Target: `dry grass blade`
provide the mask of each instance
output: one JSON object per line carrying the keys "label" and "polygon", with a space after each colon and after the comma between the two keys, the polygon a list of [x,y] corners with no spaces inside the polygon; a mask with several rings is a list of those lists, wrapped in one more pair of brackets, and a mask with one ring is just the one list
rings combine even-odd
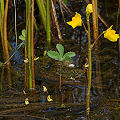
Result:
{"label": "dry grass blade", "polygon": [[73,14],[75,13],[71,11],[62,0],[57,0],[58,3],[60,1],[62,9],[63,9],[67,12],[66,13],[74,15]]}
{"label": "dry grass blade", "polygon": [[57,18],[56,13],[55,7],[53,1],[51,0],[52,9],[53,13],[52,11],[54,17],[56,26],[57,28],[58,34],[58,38],[62,41],[63,41],[62,37],[59,26]]}
{"label": "dry grass blade", "polygon": [[65,22],[64,15],[62,7],[61,0],[57,0],[59,1],[60,9],[64,22]]}

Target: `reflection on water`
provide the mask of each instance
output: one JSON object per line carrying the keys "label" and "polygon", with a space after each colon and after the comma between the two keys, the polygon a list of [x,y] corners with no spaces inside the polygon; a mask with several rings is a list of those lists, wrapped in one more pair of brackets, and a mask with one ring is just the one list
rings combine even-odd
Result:
{"label": "reflection on water", "polygon": [[[12,73],[12,87],[13,88],[9,89],[9,83],[8,85],[6,70],[0,67],[0,119],[19,120],[25,119],[29,120],[50,120],[48,119],[55,120],[87,120],[86,113],[86,95],[87,87],[86,89],[87,82],[86,77],[87,73],[70,81],[63,81],[62,87],[62,91],[61,95],[58,91],[58,80],[60,78],[55,76],[59,74],[54,72],[53,76],[49,75],[53,73],[50,71],[54,61],[50,61],[47,63],[52,63],[48,66],[43,68],[47,71],[39,71],[44,69],[39,67],[42,61],[36,61],[35,63],[36,67],[35,71],[36,75],[36,92],[30,91],[25,90],[26,94],[23,93],[24,87],[24,61],[23,63],[24,58],[23,51],[19,49],[11,61],[13,66],[11,67]],[[105,39],[99,39],[100,43],[100,47],[97,52],[93,51],[92,61],[93,65],[93,75],[91,93],[91,107],[90,120],[119,120],[120,114],[119,110],[120,106],[119,93],[120,89],[119,85],[118,56],[118,43],[111,43]],[[64,25],[60,20],[61,26],[65,29],[61,32],[64,36],[65,41],[64,46],[67,51],[74,51],[77,55],[74,61],[77,67],[73,70],[83,69],[82,67],[84,64],[87,57],[87,39],[85,34],[82,28],[77,28],[74,30]],[[112,2],[112,5],[110,1],[107,1],[107,6],[103,1],[99,1],[98,6],[99,4],[99,11],[103,18],[107,21],[109,25],[113,24],[115,27],[116,21],[113,16],[111,18],[112,11],[109,11],[109,8],[117,6],[115,2],[114,6]],[[78,11],[78,12],[82,13],[83,19],[85,21],[85,9],[86,4],[81,0],[79,1],[69,0],[68,5],[74,12]],[[40,56],[44,50],[44,43],[39,45],[35,45],[35,52],[37,56]],[[96,71],[95,69],[96,61],[95,55],[97,55],[97,59],[100,64],[101,73],[97,76],[95,75]],[[18,16],[20,22],[23,22],[24,17],[23,16],[23,10],[18,6]],[[48,88],[48,93],[44,93],[42,89],[43,84]],[[53,101],[48,103],[47,98],[48,94],[52,97]],[[30,105],[25,105],[25,100],[28,97]],[[104,30],[104,25],[100,24],[100,32]],[[20,25],[22,26],[18,26],[19,32],[24,26]],[[11,45],[14,46],[15,42],[11,40]],[[23,9],[25,7],[22,2],[19,2],[19,5],[23,4]],[[13,38],[10,36],[15,36],[9,33],[9,38]],[[67,77],[71,78],[70,77],[71,73],[69,73]],[[67,78],[63,78],[63,80],[68,80]],[[67,16],[66,20],[70,18]],[[98,81],[99,78],[102,81]],[[0,56],[0,61],[2,60]],[[76,74],[75,72],[71,74]],[[7,22],[10,24],[10,21]],[[67,68],[64,70],[67,71]],[[115,17],[114,11],[113,12]]]}

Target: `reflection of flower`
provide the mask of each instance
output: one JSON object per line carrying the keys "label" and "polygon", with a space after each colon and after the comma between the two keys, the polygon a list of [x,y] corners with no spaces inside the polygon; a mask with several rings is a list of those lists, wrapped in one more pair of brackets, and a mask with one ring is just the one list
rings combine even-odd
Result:
{"label": "reflection of flower", "polygon": [[93,12],[93,9],[92,4],[88,4],[86,8],[86,13],[89,14]]}
{"label": "reflection of flower", "polygon": [[104,38],[106,38],[111,41],[114,42],[116,42],[119,37],[119,34],[114,34],[117,32],[114,30],[112,30],[112,26],[114,25],[110,26],[110,28],[105,31],[104,32]]}
{"label": "reflection of flower", "polygon": [[44,85],[43,87],[43,91],[46,92],[47,92],[47,89]]}
{"label": "reflection of flower", "polygon": [[53,99],[51,99],[50,95],[48,95],[47,100],[49,102],[53,101]]}
{"label": "reflection of flower", "polygon": [[29,103],[29,101],[27,97],[25,100],[25,105],[28,105]]}
{"label": "reflection of flower", "polygon": [[70,25],[74,28],[78,26],[82,26],[82,22],[81,15],[80,14],[76,12],[76,15],[71,19],[73,20],[66,23]]}

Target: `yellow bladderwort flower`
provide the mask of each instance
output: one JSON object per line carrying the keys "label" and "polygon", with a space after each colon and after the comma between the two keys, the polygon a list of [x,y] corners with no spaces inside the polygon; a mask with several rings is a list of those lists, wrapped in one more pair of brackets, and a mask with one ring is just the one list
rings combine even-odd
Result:
{"label": "yellow bladderwort flower", "polygon": [[71,25],[73,28],[77,27],[78,26],[82,26],[82,22],[81,15],[80,14],[76,12],[76,14],[73,18],[72,16],[72,21],[67,22],[67,24]]}
{"label": "yellow bladderwort flower", "polygon": [[46,87],[44,86],[43,85],[43,90],[44,92],[48,92]]}
{"label": "yellow bladderwort flower", "polygon": [[104,32],[104,38],[107,38],[109,41],[116,42],[119,37],[119,34],[114,34],[117,32],[114,30],[112,30],[112,26],[114,25],[110,26],[110,28],[109,28],[105,31]]}
{"label": "yellow bladderwort flower", "polygon": [[53,101],[53,99],[51,99],[50,95],[48,95],[47,100],[49,102]]}
{"label": "yellow bladderwort flower", "polygon": [[86,8],[86,13],[89,14],[93,12],[93,9],[92,4],[88,4]]}

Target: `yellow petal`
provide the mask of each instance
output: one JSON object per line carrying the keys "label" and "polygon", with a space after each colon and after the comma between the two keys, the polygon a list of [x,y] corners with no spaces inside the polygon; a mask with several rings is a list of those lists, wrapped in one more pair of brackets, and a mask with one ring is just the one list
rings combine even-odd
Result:
{"label": "yellow petal", "polygon": [[93,9],[92,4],[88,4],[86,8],[86,13],[89,14],[93,12]]}
{"label": "yellow petal", "polygon": [[44,85],[43,87],[43,91],[46,92],[47,92],[47,89]]}
{"label": "yellow petal", "polygon": [[36,58],[35,56],[34,61],[35,61],[39,59],[39,57]]}
{"label": "yellow petal", "polygon": [[119,37],[119,34],[115,34],[116,32],[117,31],[113,30],[112,29],[113,24],[110,28],[105,31],[104,32],[104,38],[107,38],[109,41],[116,42]]}
{"label": "yellow petal", "polygon": [[76,12],[76,15],[71,19],[73,20],[66,23],[70,25],[74,28],[78,26],[82,26],[82,22],[81,15],[80,14]]}
{"label": "yellow petal", "polygon": [[50,95],[48,95],[47,100],[49,102],[53,101],[53,99],[51,99]]}

